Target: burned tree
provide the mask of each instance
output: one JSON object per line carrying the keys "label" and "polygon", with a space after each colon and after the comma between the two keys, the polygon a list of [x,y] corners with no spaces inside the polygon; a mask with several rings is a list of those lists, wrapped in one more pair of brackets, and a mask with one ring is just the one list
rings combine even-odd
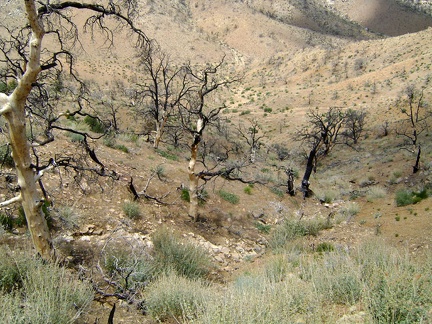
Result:
{"label": "burned tree", "polygon": [[[190,145],[190,151],[191,153],[188,167],[190,200],[189,216],[196,220],[198,216],[198,183],[200,178],[202,179],[206,177],[215,176],[223,172],[222,171],[214,173],[197,172],[196,167],[198,159],[198,150],[206,128],[217,120],[221,110],[225,108],[225,104],[216,104],[213,96],[218,89],[238,81],[238,78],[225,79],[219,75],[224,62],[224,58],[220,62],[214,65],[210,65],[201,70],[195,71],[193,67],[189,65],[187,68],[188,72],[188,78],[192,81],[186,96],[181,101],[179,105],[179,114],[184,128],[192,137],[192,141]],[[224,171],[226,174],[232,172],[233,168],[230,172]]]}
{"label": "burned tree", "polygon": [[420,168],[421,149],[420,136],[428,127],[428,119],[432,116],[432,112],[424,98],[424,88],[418,89],[413,85],[409,85],[404,89],[403,96],[399,98],[396,104],[399,109],[406,118],[402,120],[400,127],[396,130],[396,134],[404,139],[403,147],[412,153],[416,155],[415,163],[413,166],[413,173],[417,173]]}
{"label": "burned tree", "polygon": [[306,169],[302,180],[301,187],[304,197],[308,197],[310,193],[309,185],[310,185],[309,179],[313,171],[316,170],[317,163],[319,159],[326,156],[336,144],[340,143],[338,140],[345,118],[345,114],[338,108],[330,107],[326,113],[320,113],[317,109],[308,111],[308,122],[302,129],[297,132],[296,139],[300,138],[309,148],[309,152],[307,158]]}
{"label": "burned tree", "polygon": [[262,128],[256,119],[249,119],[248,121],[249,125],[245,126],[241,124],[237,127],[237,132],[241,138],[243,138],[249,147],[249,160],[251,163],[255,163],[257,152],[260,148],[262,139],[266,137],[262,132]]}
{"label": "burned tree", "polygon": [[[35,249],[46,260],[52,259],[54,254],[50,235],[45,219],[43,209],[45,202],[37,188],[37,184],[41,184],[41,191],[45,192],[41,183],[42,176],[48,171],[59,166],[71,167],[77,172],[93,170],[102,175],[107,175],[106,170],[87,141],[88,134],[64,127],[58,122],[62,119],[77,116],[86,116],[83,110],[85,103],[85,84],[78,79],[74,69],[74,56],[71,49],[78,44],[79,29],[73,21],[73,10],[85,9],[89,16],[85,23],[86,27],[92,29],[99,27],[112,45],[113,34],[104,21],[109,17],[114,17],[117,24],[127,26],[136,36],[136,46],[145,46],[148,42],[147,36],[134,26],[131,15],[134,11],[134,1],[124,1],[120,4],[112,2],[106,7],[100,5],[69,1],[52,3],[45,1],[23,0],[27,20],[22,22],[23,28],[1,27],[9,32],[10,38],[0,40],[0,60],[2,79],[9,83],[14,81],[16,86],[8,93],[0,93],[0,114],[6,119],[8,136],[17,175],[19,191],[16,196],[0,204],[1,207],[17,202],[22,205]],[[44,161],[37,155],[37,150],[53,141],[55,133],[60,131],[71,131],[82,136],[82,147],[94,166],[87,164],[73,164],[74,157],[52,157]],[[78,97],[78,107],[72,111],[63,111],[54,104],[60,96],[56,96],[55,91],[60,91],[63,85],[59,81],[64,73],[69,73],[72,81],[78,83],[78,87],[69,91],[68,96]],[[39,125],[43,129],[38,136],[33,135],[28,139],[27,131],[36,125],[35,119],[40,120]],[[45,46],[41,43],[46,36],[50,38],[49,44]]]}
{"label": "burned tree", "polygon": [[181,101],[191,89],[190,81],[186,67],[182,65],[176,66],[167,54],[163,52],[159,45],[154,41],[152,41],[148,50],[139,54],[139,68],[142,69],[144,78],[141,83],[137,85],[137,92],[139,100],[136,102],[137,107],[136,111],[145,119],[149,117],[154,121],[155,126],[154,133],[155,133],[153,143],[154,148],[158,148],[166,127],[169,126],[170,119],[174,117],[177,107]]}

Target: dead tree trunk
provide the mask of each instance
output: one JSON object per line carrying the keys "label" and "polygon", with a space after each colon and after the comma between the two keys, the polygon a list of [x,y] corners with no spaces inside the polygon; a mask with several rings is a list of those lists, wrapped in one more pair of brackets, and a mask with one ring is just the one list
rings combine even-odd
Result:
{"label": "dead tree trunk", "polygon": [[[37,253],[45,260],[50,260],[53,256],[53,250],[49,230],[41,207],[43,203],[42,199],[37,190],[36,183],[40,176],[36,174],[32,166],[30,152],[30,146],[27,140],[26,131],[26,123],[25,104],[33,85],[36,81],[39,73],[41,71],[40,58],[42,45],[42,41],[45,32],[38,18],[34,1],[24,1],[28,20],[32,30],[32,35],[29,43],[30,47],[29,58],[25,73],[19,81],[17,87],[10,96],[2,95],[0,100],[1,106],[1,113],[7,120],[13,159],[15,164],[20,192],[18,196],[8,202],[20,202],[21,202],[26,218],[31,237]],[[7,205],[7,201],[1,205]]]}
{"label": "dead tree trunk", "polygon": [[189,179],[189,195],[190,199],[189,212],[189,216],[193,218],[194,221],[197,221],[198,217],[198,184],[199,178],[195,171],[196,162],[197,162],[198,147],[201,140],[202,132],[204,128],[203,119],[199,118],[197,121],[197,130],[194,135],[194,140],[191,146],[191,156],[188,167]]}
{"label": "dead tree trunk", "polygon": [[420,167],[421,148],[420,144],[419,146],[418,144],[418,148],[417,155],[415,165],[413,167],[413,174],[417,173],[419,171]]}
{"label": "dead tree trunk", "polygon": [[291,196],[295,196],[294,181],[294,173],[292,169],[286,169],[285,172],[286,173],[288,177],[287,184],[287,193]]}
{"label": "dead tree trunk", "polygon": [[317,147],[315,145],[310,152],[308,158],[305,172],[302,180],[301,189],[303,193],[303,198],[305,198],[309,197],[311,193],[309,187],[310,183],[309,180],[315,165],[317,151]]}

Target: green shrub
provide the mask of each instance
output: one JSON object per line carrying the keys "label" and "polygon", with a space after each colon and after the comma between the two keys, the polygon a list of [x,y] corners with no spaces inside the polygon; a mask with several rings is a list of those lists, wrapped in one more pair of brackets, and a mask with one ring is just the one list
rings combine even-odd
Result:
{"label": "green shrub", "polygon": [[233,193],[227,192],[223,190],[220,190],[218,193],[221,198],[226,201],[231,203],[232,204],[238,204],[240,199],[239,198],[238,196]]}
{"label": "green shrub", "polygon": [[260,232],[266,234],[270,233],[271,227],[272,226],[268,224],[264,224],[261,222],[257,222],[256,221],[255,226],[258,230]]}
{"label": "green shrub", "polygon": [[0,226],[2,226],[4,230],[9,231],[11,231],[12,230],[14,225],[13,218],[10,216],[6,214],[0,213]]}
{"label": "green shrub", "polygon": [[141,211],[140,213],[140,208],[138,203],[134,202],[126,201],[128,202],[124,202],[122,207],[123,209],[123,211],[128,218],[132,219],[136,219],[140,217]]}
{"label": "green shrub", "polygon": [[179,160],[177,156],[167,151],[162,150],[160,149],[156,149],[156,152],[161,156],[169,160],[173,161],[177,161]]}
{"label": "green shrub", "polygon": [[78,142],[83,142],[85,138],[83,135],[75,133],[68,133],[69,138],[70,136],[71,142],[75,142],[80,143]]}
{"label": "green shrub", "polygon": [[244,189],[244,192],[249,195],[253,194],[252,193],[252,187],[248,185],[248,187],[247,185]]}
{"label": "green shrub", "polygon": [[421,189],[423,190],[417,191],[413,191],[405,189],[400,190],[396,192],[396,198],[395,198],[397,206],[404,206],[412,204],[415,204],[429,197],[430,193],[426,188]]}
{"label": "green shrub", "polygon": [[172,271],[178,274],[178,275],[193,279],[197,278],[204,277],[208,274],[211,266],[207,252],[203,249],[191,243],[183,241],[177,233],[171,231],[166,228],[161,228],[152,235],[154,264],[153,270],[156,275]]}
{"label": "green shrub", "polygon": [[335,250],[334,245],[332,243],[326,242],[322,242],[318,244],[316,248],[316,252],[320,253],[327,252],[331,252]]}
{"label": "green shrub", "polygon": [[89,116],[88,115],[84,118],[84,122],[89,126],[90,130],[96,133],[105,133],[107,129],[105,124],[99,119],[95,117]]}
{"label": "green shrub", "polygon": [[183,188],[180,195],[181,199],[187,202],[190,202],[190,194],[188,189],[187,188]]}

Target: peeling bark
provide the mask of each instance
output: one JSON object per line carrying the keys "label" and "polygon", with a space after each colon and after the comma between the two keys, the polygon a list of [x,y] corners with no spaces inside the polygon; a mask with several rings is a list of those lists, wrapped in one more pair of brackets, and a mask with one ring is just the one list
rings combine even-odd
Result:
{"label": "peeling bark", "polygon": [[27,140],[26,133],[26,126],[25,103],[32,88],[32,84],[36,82],[38,75],[41,70],[40,61],[40,57],[44,30],[39,21],[34,1],[30,0],[24,1],[29,24],[32,30],[32,35],[29,44],[30,50],[28,63],[24,74],[21,80],[19,80],[16,88],[7,100],[3,95],[0,102],[2,105],[1,110],[3,115],[7,121],[13,160],[14,160],[17,173],[18,183],[20,190],[20,198],[34,246],[37,252],[43,259],[48,260],[53,259],[54,251],[52,245],[50,233],[41,207],[43,202],[40,195],[37,190],[35,178],[37,176],[31,166],[30,146]]}

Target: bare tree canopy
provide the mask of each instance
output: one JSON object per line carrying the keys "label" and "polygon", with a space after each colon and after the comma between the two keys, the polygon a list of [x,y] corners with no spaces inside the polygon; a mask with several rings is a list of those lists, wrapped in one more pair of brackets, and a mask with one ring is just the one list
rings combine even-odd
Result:
{"label": "bare tree canopy", "polygon": [[[29,228],[36,251],[46,260],[52,259],[54,255],[50,234],[44,217],[43,206],[48,197],[42,197],[36,188],[38,183],[44,195],[46,194],[41,179],[45,172],[60,166],[71,168],[78,173],[89,171],[102,175],[116,176],[108,172],[87,139],[100,137],[64,126],[59,120],[81,116],[103,123],[99,117],[93,116],[86,110],[92,105],[86,97],[87,91],[85,83],[81,81],[75,71],[75,58],[71,49],[79,43],[79,28],[74,21],[71,10],[84,10],[88,16],[83,27],[92,31],[97,28],[103,32],[109,45],[113,45],[114,34],[106,22],[107,18],[113,18],[118,27],[124,26],[135,36],[134,45],[143,48],[147,47],[149,40],[145,34],[134,25],[133,18],[137,2],[133,0],[116,2],[111,0],[107,6],[70,1],[52,3],[47,1],[23,0],[27,20],[22,22],[22,28],[11,28],[7,26],[0,26],[10,35],[9,39],[1,39],[0,44],[0,77],[8,87],[4,93],[0,93],[0,112],[7,122],[7,129],[18,181],[19,190],[18,195],[0,205],[4,206],[11,203],[20,202],[24,210]],[[81,136],[80,144],[88,161],[79,160],[74,156],[55,156],[43,161],[38,154],[38,148],[54,141],[55,133],[60,131],[69,131]],[[66,112],[58,108],[60,94],[75,103]],[[44,46],[42,41],[46,37],[50,37],[50,43]],[[28,139],[26,124],[30,127],[31,135]],[[78,86],[70,87],[73,82]],[[64,82],[68,78],[68,87]]]}

